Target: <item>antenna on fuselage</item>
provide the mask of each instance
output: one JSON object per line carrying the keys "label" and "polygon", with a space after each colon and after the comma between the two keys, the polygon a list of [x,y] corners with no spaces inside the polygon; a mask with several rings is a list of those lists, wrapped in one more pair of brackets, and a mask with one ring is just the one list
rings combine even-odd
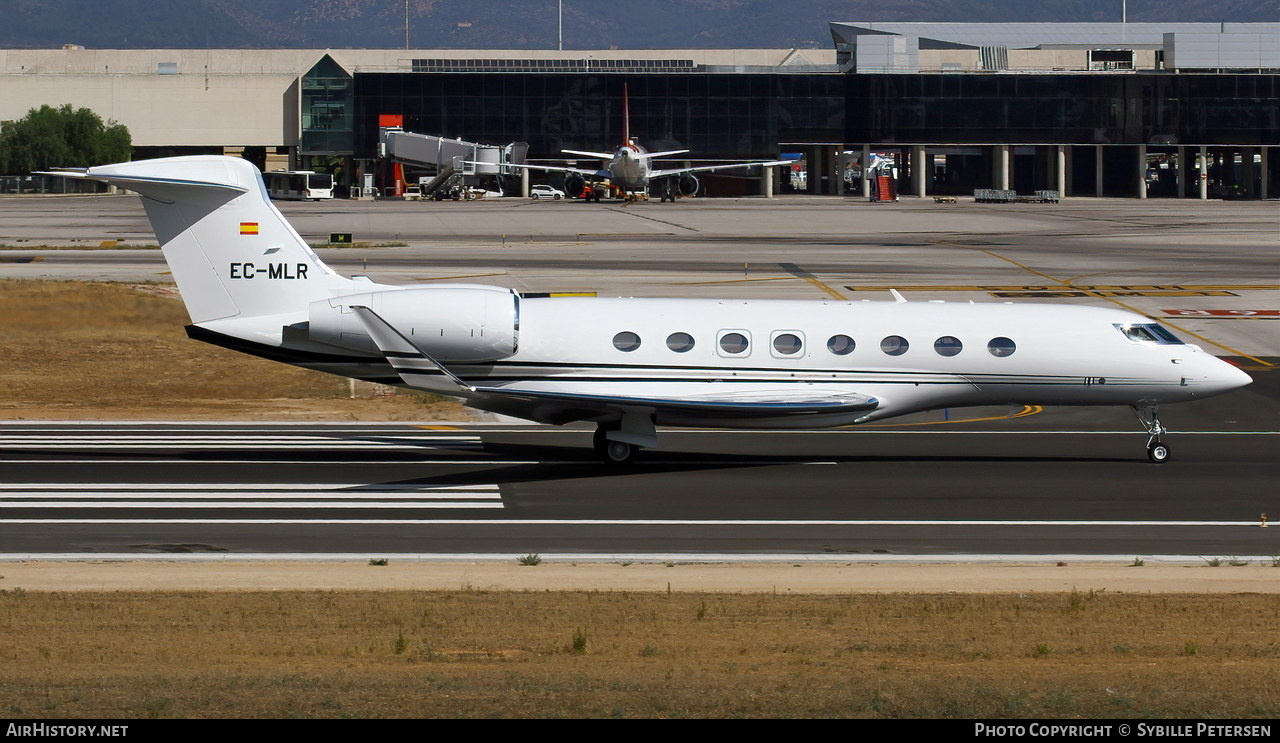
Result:
{"label": "antenna on fuselage", "polygon": [[889,290],[892,295],[897,303],[905,303],[908,301],[898,290],[890,288]]}

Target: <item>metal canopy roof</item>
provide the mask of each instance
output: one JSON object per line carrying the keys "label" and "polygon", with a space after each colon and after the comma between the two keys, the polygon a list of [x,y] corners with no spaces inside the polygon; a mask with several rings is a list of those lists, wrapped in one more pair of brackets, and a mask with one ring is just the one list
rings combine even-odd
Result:
{"label": "metal canopy roof", "polygon": [[927,48],[1000,46],[1013,49],[1048,48],[1066,46],[1091,47],[1161,47],[1164,33],[1225,33],[1280,34],[1280,23],[937,23],[915,22],[830,22],[830,29],[836,43],[853,43],[856,36],[888,34],[921,38],[920,48]]}

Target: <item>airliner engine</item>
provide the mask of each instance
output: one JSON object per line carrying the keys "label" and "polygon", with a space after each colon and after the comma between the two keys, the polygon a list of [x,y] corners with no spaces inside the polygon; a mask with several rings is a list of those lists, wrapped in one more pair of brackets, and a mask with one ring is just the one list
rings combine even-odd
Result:
{"label": "airliner engine", "polygon": [[567,198],[576,198],[581,194],[585,186],[585,180],[581,175],[574,173],[569,173],[564,180],[565,190]]}
{"label": "airliner engine", "polygon": [[679,190],[682,196],[693,196],[698,192],[699,186],[699,182],[697,178],[691,174],[686,173],[679,178]]}
{"label": "airliner engine", "polygon": [[377,354],[378,350],[358,316],[349,309],[352,305],[368,307],[423,352],[439,361],[466,363],[498,360],[512,355],[518,350],[519,298],[513,291],[496,287],[476,285],[451,285],[434,287],[382,290],[367,293],[342,296],[309,303],[309,336],[312,340],[340,347]]}

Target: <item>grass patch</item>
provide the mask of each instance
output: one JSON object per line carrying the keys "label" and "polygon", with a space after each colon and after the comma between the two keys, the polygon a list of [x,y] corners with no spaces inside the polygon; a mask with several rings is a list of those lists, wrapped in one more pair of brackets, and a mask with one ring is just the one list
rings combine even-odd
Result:
{"label": "grass patch", "polygon": [[652,717],[1269,718],[1280,715],[1275,666],[1280,614],[1271,595],[1158,595],[1095,594],[1082,612],[1063,594],[878,594],[844,596],[467,590],[411,591],[0,593],[0,707],[16,717],[334,717]]}
{"label": "grass patch", "polygon": [[387,420],[460,419],[471,417],[462,406],[422,393],[373,399],[351,399],[347,379],[240,354],[187,338],[184,328],[191,320],[169,284],[135,286],[95,282],[0,280],[0,348],[0,379],[4,379],[5,393],[0,399],[0,418],[78,417],[85,418],[205,417],[266,419],[327,418]]}

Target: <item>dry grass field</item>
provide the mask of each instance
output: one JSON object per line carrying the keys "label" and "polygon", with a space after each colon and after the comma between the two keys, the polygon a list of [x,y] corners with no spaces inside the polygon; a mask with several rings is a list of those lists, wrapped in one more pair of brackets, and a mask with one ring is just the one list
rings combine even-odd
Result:
{"label": "dry grass field", "polygon": [[844,596],[627,592],[493,592],[463,588],[455,591],[177,592],[0,592],[0,715],[25,718],[270,717],[607,717],[1130,718],[1275,717],[1280,714],[1280,603],[1274,595],[1151,595],[1090,592],[979,595],[875,594]]}
{"label": "dry grass field", "polygon": [[333,420],[459,420],[471,417],[462,406],[411,393],[379,398],[351,399],[347,380],[249,356],[188,339],[183,328],[190,320],[172,287],[161,285],[135,287],[112,283],[0,280],[0,385],[0,419],[158,419]]}

